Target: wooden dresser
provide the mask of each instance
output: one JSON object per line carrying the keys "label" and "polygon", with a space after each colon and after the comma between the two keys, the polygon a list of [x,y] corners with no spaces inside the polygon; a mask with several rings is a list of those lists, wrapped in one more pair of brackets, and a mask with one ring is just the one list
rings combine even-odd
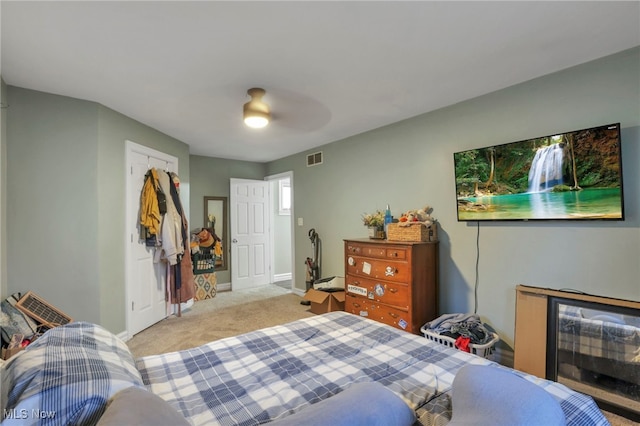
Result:
{"label": "wooden dresser", "polygon": [[438,242],[401,242],[367,239],[345,239],[345,311],[375,320],[415,334],[420,334],[420,328],[427,322],[436,318],[438,311]]}

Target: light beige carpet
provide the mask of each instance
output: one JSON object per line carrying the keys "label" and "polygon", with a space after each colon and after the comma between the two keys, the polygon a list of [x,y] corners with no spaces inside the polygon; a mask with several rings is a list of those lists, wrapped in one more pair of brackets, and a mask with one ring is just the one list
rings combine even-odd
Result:
{"label": "light beige carpet", "polygon": [[[195,302],[192,308],[184,312],[181,318],[173,316],[166,319],[134,336],[127,344],[135,357],[158,354],[195,347],[212,341],[275,325],[283,324],[298,319],[313,316],[308,306],[300,305],[301,298],[290,291],[274,285],[240,291],[222,292],[217,294],[215,298]],[[637,423],[609,412],[603,412],[612,426],[624,426],[639,425]]]}
{"label": "light beige carpet", "polygon": [[181,317],[172,316],[135,335],[127,344],[135,357],[158,354],[195,347],[212,341],[279,324],[315,315],[309,312],[309,307],[300,304],[301,297],[275,285],[270,285],[263,288],[218,293],[215,298],[195,302],[192,308],[183,312]]}

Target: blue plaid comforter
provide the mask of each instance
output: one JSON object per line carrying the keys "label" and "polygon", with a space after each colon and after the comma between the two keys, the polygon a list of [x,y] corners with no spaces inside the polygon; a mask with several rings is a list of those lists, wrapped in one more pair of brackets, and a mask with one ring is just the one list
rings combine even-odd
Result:
{"label": "blue plaid comforter", "polygon": [[[436,344],[427,339],[366,319],[342,312],[335,312],[212,342],[194,349],[141,358],[135,361],[147,388],[170,403],[195,425],[256,425],[278,419],[346,389],[352,383],[374,381],[380,382],[405,400],[416,412],[421,424],[445,425],[451,417],[450,389],[455,374],[465,364],[491,364],[498,368],[506,368],[485,359]],[[572,391],[562,385],[517,372],[528,380],[542,387],[558,399],[570,425],[604,425],[609,424],[591,398]]]}

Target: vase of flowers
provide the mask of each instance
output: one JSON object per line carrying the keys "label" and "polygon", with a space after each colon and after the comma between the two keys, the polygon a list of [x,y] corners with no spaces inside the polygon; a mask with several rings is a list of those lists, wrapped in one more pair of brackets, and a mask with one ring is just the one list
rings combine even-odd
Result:
{"label": "vase of flowers", "polygon": [[364,214],[362,217],[364,225],[368,227],[369,231],[369,238],[374,239],[385,239],[384,226],[384,213],[378,209],[375,213],[371,214]]}

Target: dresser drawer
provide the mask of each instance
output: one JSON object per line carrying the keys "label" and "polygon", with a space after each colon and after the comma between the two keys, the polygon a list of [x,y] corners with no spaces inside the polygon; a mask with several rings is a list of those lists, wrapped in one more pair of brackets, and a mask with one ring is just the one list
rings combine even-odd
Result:
{"label": "dresser drawer", "polygon": [[372,279],[379,279],[388,281],[401,282],[407,283],[410,278],[410,272],[409,264],[406,262],[383,259],[376,259],[368,258],[352,255],[347,255],[346,273]]}
{"label": "dresser drawer", "polygon": [[406,249],[402,248],[388,248],[386,251],[386,257],[390,259],[394,259],[403,260],[407,258],[407,254]]}
{"label": "dresser drawer", "polygon": [[411,320],[410,313],[393,307],[382,304],[360,297],[350,294],[346,294],[345,301],[345,311],[357,315],[390,325],[400,329],[412,332],[411,327]]}
{"label": "dresser drawer", "polygon": [[401,309],[408,310],[409,306],[409,290],[407,284],[389,282],[380,280],[373,280],[350,275],[346,275],[345,286],[348,293],[361,296],[370,300],[380,302],[397,307]]}
{"label": "dresser drawer", "polygon": [[346,254],[366,257],[379,258],[399,259],[400,261],[407,258],[406,249],[401,247],[395,248],[390,248],[386,245],[359,243],[348,242],[346,246]]}
{"label": "dresser drawer", "polygon": [[359,243],[348,243],[346,247],[346,255],[353,255],[369,257],[378,258],[387,258],[387,249],[385,246],[377,245],[370,245]]}

